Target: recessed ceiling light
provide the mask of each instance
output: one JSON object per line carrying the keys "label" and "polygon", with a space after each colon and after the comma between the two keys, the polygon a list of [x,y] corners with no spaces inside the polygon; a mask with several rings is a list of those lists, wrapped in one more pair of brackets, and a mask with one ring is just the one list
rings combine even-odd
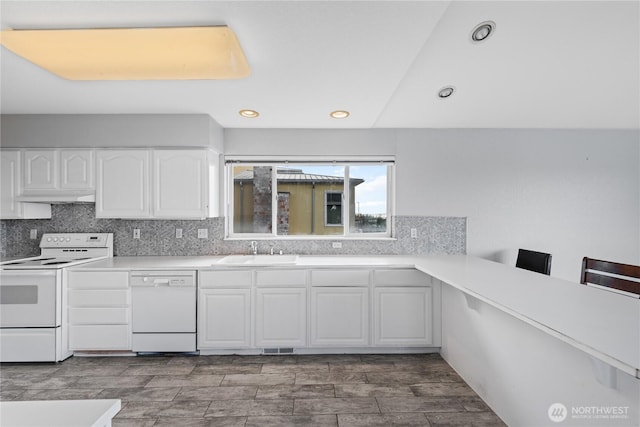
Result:
{"label": "recessed ceiling light", "polygon": [[259,114],[257,111],[248,109],[243,109],[239,111],[239,113],[242,117],[249,118],[255,118],[259,116]]}
{"label": "recessed ceiling light", "polygon": [[344,110],[335,110],[330,113],[330,117],[337,119],[343,119],[349,117],[350,113],[348,111]]}
{"label": "recessed ceiling light", "polygon": [[471,40],[474,42],[480,42],[484,41],[488,38],[495,32],[496,24],[492,21],[486,21],[477,25],[473,30],[471,34]]}
{"label": "recessed ceiling light", "polygon": [[453,86],[446,86],[439,90],[438,95],[439,98],[447,98],[451,96],[454,93],[455,89]]}

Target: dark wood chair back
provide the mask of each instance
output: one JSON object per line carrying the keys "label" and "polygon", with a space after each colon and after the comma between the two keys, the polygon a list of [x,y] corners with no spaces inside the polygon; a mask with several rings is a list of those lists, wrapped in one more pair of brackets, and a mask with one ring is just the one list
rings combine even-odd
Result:
{"label": "dark wood chair back", "polygon": [[620,290],[640,295],[640,282],[628,279],[635,279],[640,280],[640,266],[611,262],[584,257],[582,262],[581,283],[585,284],[589,283]]}
{"label": "dark wood chair back", "polygon": [[551,254],[545,253],[522,249],[519,249],[518,256],[516,262],[516,267],[548,275],[550,275],[552,258]]}

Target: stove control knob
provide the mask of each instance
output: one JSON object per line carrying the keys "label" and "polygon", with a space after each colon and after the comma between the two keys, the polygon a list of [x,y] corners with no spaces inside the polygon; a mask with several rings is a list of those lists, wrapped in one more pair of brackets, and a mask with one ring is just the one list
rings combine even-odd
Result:
{"label": "stove control knob", "polygon": [[69,242],[72,240],[70,238],[66,238],[66,241]]}
{"label": "stove control knob", "polygon": [[55,236],[53,239],[54,242],[57,242],[58,240],[57,236],[56,238]]}
{"label": "stove control knob", "polygon": [[47,241],[50,242],[52,240],[49,236],[49,238],[47,238]]}

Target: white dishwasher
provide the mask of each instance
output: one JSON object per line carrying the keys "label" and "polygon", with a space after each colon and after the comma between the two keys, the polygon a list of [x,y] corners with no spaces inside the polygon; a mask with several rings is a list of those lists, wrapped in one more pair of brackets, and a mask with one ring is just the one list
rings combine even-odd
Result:
{"label": "white dishwasher", "polygon": [[196,352],[196,271],[131,271],[130,280],[132,296],[132,351],[137,352]]}

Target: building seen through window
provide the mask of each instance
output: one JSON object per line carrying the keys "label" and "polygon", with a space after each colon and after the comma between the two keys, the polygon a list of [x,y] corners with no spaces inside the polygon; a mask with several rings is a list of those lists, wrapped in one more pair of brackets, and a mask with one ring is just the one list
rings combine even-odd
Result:
{"label": "building seen through window", "polygon": [[387,233],[387,193],[388,165],[371,165],[265,165],[233,164],[231,173],[233,178],[232,222],[234,235],[251,234],[267,234],[283,236],[343,235],[358,233]]}

